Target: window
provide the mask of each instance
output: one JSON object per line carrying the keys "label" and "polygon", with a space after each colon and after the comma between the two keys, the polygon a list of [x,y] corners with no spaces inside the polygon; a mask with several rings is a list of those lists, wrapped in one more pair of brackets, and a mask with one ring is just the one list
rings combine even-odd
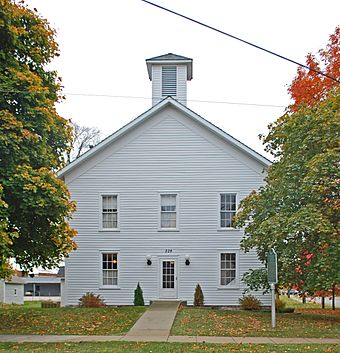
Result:
{"label": "window", "polygon": [[165,229],[176,229],[177,227],[177,194],[161,194],[160,197],[161,197],[160,204],[160,228]]}
{"label": "window", "polygon": [[233,217],[235,216],[236,212],[236,193],[222,193],[224,194],[220,194],[220,227],[223,228],[229,228],[233,227]]}
{"label": "window", "polygon": [[236,275],[236,253],[221,253],[220,256],[220,286],[224,286],[228,285],[234,281],[235,281]]}
{"label": "window", "polygon": [[102,228],[105,229],[117,229],[118,227],[118,196],[116,195],[106,195],[102,196]]}
{"label": "window", "polygon": [[107,286],[117,286],[118,284],[118,254],[116,253],[102,253],[102,285]]}
{"label": "window", "polygon": [[176,96],[177,92],[177,67],[175,66],[162,66],[162,96]]}

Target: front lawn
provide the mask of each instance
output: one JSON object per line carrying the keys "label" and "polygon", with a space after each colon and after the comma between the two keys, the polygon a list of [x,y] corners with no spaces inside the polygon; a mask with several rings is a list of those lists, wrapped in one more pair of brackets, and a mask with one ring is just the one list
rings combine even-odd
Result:
{"label": "front lawn", "polygon": [[213,344],[167,343],[116,342],[84,342],[80,343],[0,343],[0,352],[7,353],[25,353],[29,352],[46,353],[52,353],[56,352],[65,353],[148,353],[190,353],[194,352],[223,353],[233,352],[244,353],[271,353],[275,352],[300,353],[338,353],[340,348],[339,345],[306,344],[271,345],[249,344]]}
{"label": "front lawn", "polygon": [[0,308],[0,334],[31,334],[54,335],[118,335],[128,332],[129,330],[146,309],[142,307],[97,308],[27,308],[24,306],[9,306],[5,308]]}
{"label": "front lawn", "polygon": [[178,310],[171,334],[174,335],[180,335],[217,336],[262,336],[285,337],[321,337],[336,338],[340,337],[340,310],[335,311],[336,315],[332,315],[325,313],[304,312],[289,314],[277,314],[277,325],[276,329],[271,329],[271,319],[270,312],[240,311],[242,310],[215,310],[207,308],[182,308]]}

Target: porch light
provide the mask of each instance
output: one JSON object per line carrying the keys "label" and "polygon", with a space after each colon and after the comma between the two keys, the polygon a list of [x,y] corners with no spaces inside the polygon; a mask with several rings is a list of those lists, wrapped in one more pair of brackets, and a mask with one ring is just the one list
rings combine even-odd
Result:
{"label": "porch light", "polygon": [[185,265],[188,266],[190,265],[190,256],[189,255],[185,255]]}
{"label": "porch light", "polygon": [[151,256],[152,255],[148,255],[146,256],[147,264],[148,266],[152,265]]}

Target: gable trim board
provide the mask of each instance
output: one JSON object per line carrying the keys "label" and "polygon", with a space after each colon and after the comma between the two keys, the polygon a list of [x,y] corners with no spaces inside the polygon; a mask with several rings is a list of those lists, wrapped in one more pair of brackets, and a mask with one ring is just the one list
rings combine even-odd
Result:
{"label": "gable trim board", "polygon": [[[109,137],[61,171],[58,175],[65,180],[72,197],[77,203],[77,209],[69,223],[79,232],[76,238],[78,249],[65,259],[65,290],[63,296],[64,305],[76,305],[80,297],[88,291],[100,294],[108,305],[131,305],[138,281],[143,289],[145,302],[162,298],[177,298],[192,304],[195,286],[198,282],[203,289],[206,305],[225,305],[236,306],[244,288],[241,278],[243,273],[251,268],[258,268],[260,264],[254,250],[246,254],[239,249],[243,233],[242,229],[220,228],[220,193],[232,193],[236,195],[236,204],[253,190],[263,185],[263,170],[270,165],[269,161],[184,106],[172,98],[168,97]],[[101,230],[101,195],[119,195],[119,229]],[[176,229],[160,229],[160,194],[176,194]],[[108,278],[110,267],[102,262],[102,253],[117,253],[117,286],[106,286],[103,275]],[[221,275],[226,282],[232,275],[226,272],[235,266],[236,280],[229,285],[221,285]],[[221,253],[236,253],[236,261],[224,261],[221,269]],[[271,298],[258,293],[263,305],[267,305]]]}
{"label": "gable trim board", "polygon": [[109,145],[113,143],[119,138],[125,135],[161,110],[168,106],[173,106],[178,109],[190,118],[207,128],[225,141],[242,152],[254,159],[266,168],[271,165],[271,161],[266,158],[238,140],[214,125],[199,115],[177,101],[171,97],[167,97],[144,113],[133,120],[109,136],[93,148],[89,150],[58,172],[58,176],[62,178],[71,171],[81,164],[89,159]]}

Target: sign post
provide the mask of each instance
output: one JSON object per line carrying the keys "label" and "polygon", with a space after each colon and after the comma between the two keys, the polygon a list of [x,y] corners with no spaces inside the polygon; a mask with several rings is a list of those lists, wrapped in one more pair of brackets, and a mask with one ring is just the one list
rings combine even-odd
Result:
{"label": "sign post", "polygon": [[276,285],[278,281],[277,274],[277,255],[274,249],[271,249],[268,254],[267,257],[267,263],[268,283],[270,284],[271,292],[272,303],[271,304],[271,310],[272,328],[276,328],[276,322],[275,301],[275,285]]}

